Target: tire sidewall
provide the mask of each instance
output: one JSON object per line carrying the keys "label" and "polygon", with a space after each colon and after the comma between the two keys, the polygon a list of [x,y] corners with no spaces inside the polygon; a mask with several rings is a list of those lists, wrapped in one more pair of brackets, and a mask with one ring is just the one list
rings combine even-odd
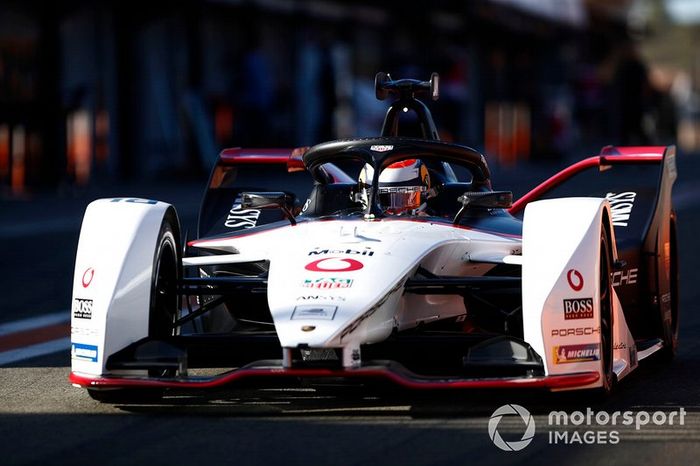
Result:
{"label": "tire sidewall", "polygon": [[[171,328],[176,317],[179,304],[179,298],[177,294],[177,282],[181,277],[181,259],[179,249],[179,229],[176,216],[169,209],[164,216],[159,232],[154,255],[151,282],[149,313],[149,337],[156,338],[175,335],[179,332]],[[170,284],[168,288],[173,295],[165,298],[168,302],[168,315],[164,313],[163,304],[160,300],[163,296],[158,296],[159,275],[164,272],[176,281]]]}
{"label": "tire sidewall", "polygon": [[[600,272],[599,282],[601,286],[598,298],[600,308],[599,323],[601,331],[601,343],[600,354],[602,382],[601,390],[606,394],[610,393],[613,387],[614,381],[613,363],[614,361],[614,344],[613,339],[614,331],[613,308],[613,302],[612,295],[613,291],[611,279],[612,253],[610,245],[610,239],[607,228],[603,227],[601,234],[600,245],[601,250],[600,258],[604,253],[607,257],[607,265],[604,271],[602,262],[599,266]],[[603,291],[602,286],[604,281],[602,276],[605,272],[608,276],[606,281],[608,290],[607,295],[607,304],[604,306],[602,295]],[[604,328],[603,323],[604,313],[606,314],[609,324],[607,329]],[[607,343],[604,339],[603,332],[607,332]],[[605,344],[609,348],[604,348]],[[607,351],[607,360],[606,357],[606,349]]]}

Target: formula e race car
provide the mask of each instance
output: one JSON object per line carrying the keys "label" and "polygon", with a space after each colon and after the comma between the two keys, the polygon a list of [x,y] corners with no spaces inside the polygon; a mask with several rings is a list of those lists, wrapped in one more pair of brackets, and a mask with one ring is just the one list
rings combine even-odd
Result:
{"label": "formula e race car", "polygon": [[678,344],[678,255],[671,192],[676,176],[675,147],[609,147],[557,174],[515,202],[510,192],[493,190],[485,157],[469,147],[440,141],[431,114],[419,97],[438,98],[438,75],[427,81],[396,79],[379,72],[375,81],[377,99],[393,98],[379,137],[341,140],[291,150],[227,149],[220,153],[203,198],[196,239],[183,239],[175,208],[164,202],[134,198],[97,199],[87,207],[80,235],[73,286],[70,381],[101,401],[113,401],[172,388],[206,388],[241,382],[303,384],[333,380],[362,385],[378,380],[412,389],[535,388],[556,391],[582,389],[604,394],[655,351],[671,358]]}

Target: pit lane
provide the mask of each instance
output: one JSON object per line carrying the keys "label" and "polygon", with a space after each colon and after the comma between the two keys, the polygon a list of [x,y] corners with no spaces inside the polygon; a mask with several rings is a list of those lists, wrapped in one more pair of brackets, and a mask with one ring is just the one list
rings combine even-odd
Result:
{"label": "pit lane", "polygon": [[[469,392],[412,394],[396,390],[371,392],[326,389],[260,390],[237,389],[190,395],[173,391],[159,404],[127,406],[99,404],[67,382],[69,359],[68,351],[17,361],[0,368],[0,436],[2,447],[2,464],[189,464],[193,463],[232,464],[298,463],[321,464],[467,464],[477,462],[488,464],[534,463],[539,464],[638,464],[643,463],[694,464],[700,452],[700,354],[700,318],[698,314],[699,287],[695,286],[700,253],[695,232],[700,231],[700,195],[691,184],[683,186],[683,179],[692,180],[700,170],[700,164],[693,159],[679,160],[680,181],[677,187],[681,260],[681,346],[677,359],[670,364],[651,360],[619,385],[613,396],[603,402],[583,399],[578,395],[548,395],[508,393],[489,394]],[[584,410],[588,407],[600,411],[670,411],[684,408],[687,413],[683,426],[616,426],[620,441],[616,444],[550,444],[547,425],[550,410]],[[520,452],[504,452],[495,447],[488,436],[488,424],[493,410],[506,403],[518,403],[533,413],[537,432],[531,443]],[[520,439],[524,425],[520,418],[503,417],[498,431],[509,440]],[[72,256],[75,238],[67,234],[56,247],[56,256]],[[565,430],[570,431],[609,431],[613,429],[596,426]],[[14,296],[22,297],[21,283],[8,284],[19,290]],[[33,264],[30,250],[23,259]]]}

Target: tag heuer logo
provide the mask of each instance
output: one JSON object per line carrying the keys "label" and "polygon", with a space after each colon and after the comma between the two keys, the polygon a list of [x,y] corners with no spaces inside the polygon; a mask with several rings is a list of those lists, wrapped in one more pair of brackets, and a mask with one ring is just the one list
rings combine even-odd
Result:
{"label": "tag heuer logo", "polygon": [[393,150],[394,145],[372,145],[370,148],[371,151],[380,152],[384,152],[388,151]]}

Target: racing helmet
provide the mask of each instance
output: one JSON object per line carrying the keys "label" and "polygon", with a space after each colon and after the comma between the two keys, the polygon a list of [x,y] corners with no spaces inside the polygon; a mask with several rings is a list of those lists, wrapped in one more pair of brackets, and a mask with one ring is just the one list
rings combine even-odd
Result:
{"label": "racing helmet", "polygon": [[[418,159],[407,159],[387,166],[381,173],[379,177],[378,197],[380,205],[384,208],[387,213],[396,214],[411,213],[421,207],[430,188],[430,179],[427,167]],[[366,186],[371,185],[374,173],[373,167],[368,164],[360,171],[359,181]]]}

